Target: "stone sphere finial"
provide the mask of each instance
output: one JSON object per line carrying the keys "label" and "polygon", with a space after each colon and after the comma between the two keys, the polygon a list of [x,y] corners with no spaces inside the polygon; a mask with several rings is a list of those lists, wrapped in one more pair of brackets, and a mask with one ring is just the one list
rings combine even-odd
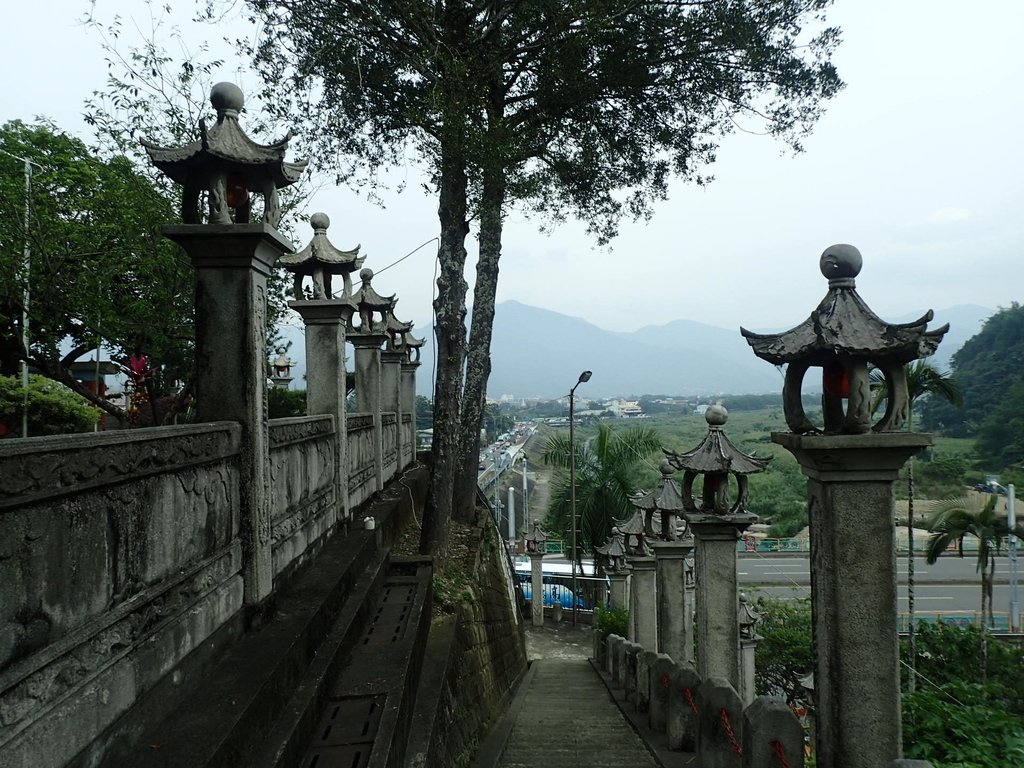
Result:
{"label": "stone sphere finial", "polygon": [[359,276],[361,280],[366,281],[366,282],[371,281],[374,275],[372,269],[368,268],[364,268],[360,270]]}
{"label": "stone sphere finial", "polygon": [[316,212],[310,218],[310,223],[315,232],[322,231],[326,231],[330,225],[330,218],[326,213],[320,212]]}
{"label": "stone sphere finial", "polygon": [[719,404],[715,404],[708,407],[704,414],[706,422],[713,427],[719,427],[726,424],[728,417],[728,412],[726,408]]}
{"label": "stone sphere finial", "polygon": [[232,113],[236,115],[240,112],[244,104],[244,94],[238,86],[230,82],[220,82],[213,86],[210,95],[210,103],[219,114]]}
{"label": "stone sphere finial", "polygon": [[835,244],[825,249],[820,258],[819,267],[822,274],[830,280],[838,279],[855,278],[862,269],[862,256],[857,248],[848,244]]}
{"label": "stone sphere finial", "polygon": [[660,463],[660,471],[663,476],[667,477],[671,475],[675,472],[675,469],[667,458],[664,458]]}

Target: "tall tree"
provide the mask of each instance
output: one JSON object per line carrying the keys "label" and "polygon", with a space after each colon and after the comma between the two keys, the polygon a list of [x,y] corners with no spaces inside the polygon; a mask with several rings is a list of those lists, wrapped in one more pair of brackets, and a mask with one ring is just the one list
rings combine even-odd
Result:
{"label": "tall tree", "polygon": [[571,458],[575,454],[577,534],[577,560],[581,559],[583,551],[592,551],[607,541],[616,522],[628,519],[635,511],[628,497],[636,490],[633,481],[635,466],[661,447],[657,432],[647,427],[638,427],[616,432],[606,424],[599,424],[596,436],[585,441],[577,440],[572,447],[566,434],[555,434],[548,438],[540,460],[564,471],[555,480],[546,521],[548,529],[562,533],[572,528],[571,488],[568,470]]}
{"label": "tall tree", "polygon": [[[1001,548],[1008,532],[1007,518],[996,513],[996,504],[999,497],[993,494],[982,500],[977,497],[950,497],[936,502],[927,526],[932,533],[926,549],[927,562],[932,565],[952,543],[956,542],[960,558],[964,556],[964,539],[970,535],[978,541],[977,560],[977,569],[981,577],[981,607],[983,621],[987,620],[989,627],[994,624],[992,599],[995,556]],[[1024,535],[1024,525],[1018,524],[1015,533],[1018,537]]]}
{"label": "tall tree", "polygon": [[[905,366],[909,405],[906,427],[909,432],[913,429],[914,406],[925,399],[941,400],[958,407],[962,401],[960,388],[951,376],[939,371],[928,360],[920,359]],[[910,673],[907,686],[912,693],[916,688],[915,575],[914,514],[915,491],[914,480],[914,458],[912,455],[907,464],[908,498],[907,535],[908,547],[907,562],[908,600],[908,640],[910,659]],[[876,371],[872,371],[872,384],[875,388],[873,403],[874,409],[889,396],[885,378]]]}
{"label": "tall tree", "polygon": [[[187,377],[191,340],[190,266],[181,251],[159,235],[160,226],[175,219],[175,203],[121,157],[104,158],[89,150],[83,142],[47,123],[31,125],[16,121],[0,125],[0,144],[6,167],[0,177],[0,273],[11,277],[0,284],[0,374],[13,375],[23,359],[42,374],[60,382],[116,417],[126,414],[76,381],[69,366],[103,341],[125,363],[134,353],[147,355],[166,381]],[[8,156],[24,157],[36,164],[27,198],[20,166]],[[31,336],[28,350],[21,342],[21,317],[27,296]],[[23,247],[29,244],[30,263],[23,261]]]}
{"label": "tall tree", "polygon": [[[423,157],[438,196],[440,230],[438,291],[434,306],[438,367],[435,388],[435,438],[430,513],[424,524],[424,551],[443,549],[450,514],[469,515],[472,503],[473,463],[490,366],[489,351],[504,218],[511,203],[558,221],[571,214],[581,217],[600,240],[611,238],[622,215],[647,216],[653,201],[665,197],[671,176],[703,183],[702,169],[713,160],[719,139],[741,122],[787,140],[795,148],[842,84],[828,59],[838,40],[837,29],[824,28],[815,36],[803,30],[820,22],[830,0],[639,2],[635,0],[584,0],[566,5],[537,0],[394,0],[386,5],[355,0],[246,0],[267,34],[254,53],[268,85],[278,85],[284,111],[316,128],[317,156],[335,159],[339,178],[372,178],[378,167],[402,161],[411,150]],[[472,324],[467,340],[466,238],[475,219],[480,229]]]}

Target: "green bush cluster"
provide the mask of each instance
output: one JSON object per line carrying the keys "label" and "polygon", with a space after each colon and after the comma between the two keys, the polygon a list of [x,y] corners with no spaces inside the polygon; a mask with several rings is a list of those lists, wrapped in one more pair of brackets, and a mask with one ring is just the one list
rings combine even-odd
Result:
{"label": "green bush cluster", "polygon": [[[32,375],[29,380],[28,395],[28,423],[30,436],[69,434],[92,431],[101,411],[90,406],[86,400],[61,384],[41,376]],[[0,429],[8,436],[18,436],[21,430],[25,391],[17,377],[0,376]]]}
{"label": "green bush cluster", "polygon": [[593,626],[601,635],[602,639],[612,634],[626,637],[628,632],[629,612],[625,606],[613,606],[608,609],[598,605],[595,609],[593,617]]}

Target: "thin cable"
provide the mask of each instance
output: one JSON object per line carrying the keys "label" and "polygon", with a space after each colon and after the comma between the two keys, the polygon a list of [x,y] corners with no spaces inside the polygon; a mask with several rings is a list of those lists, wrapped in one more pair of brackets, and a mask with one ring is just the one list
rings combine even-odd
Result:
{"label": "thin cable", "polygon": [[437,241],[439,242],[439,238],[435,236],[434,238],[429,239],[416,248],[394,262],[380,269],[375,271],[374,275],[378,275],[383,272],[400,263],[411,256],[424,247],[432,242]]}

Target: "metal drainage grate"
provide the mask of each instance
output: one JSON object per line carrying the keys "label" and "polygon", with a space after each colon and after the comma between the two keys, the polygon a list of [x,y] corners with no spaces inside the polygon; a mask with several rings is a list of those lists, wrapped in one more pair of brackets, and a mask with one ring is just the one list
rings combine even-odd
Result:
{"label": "metal drainage grate", "polygon": [[364,697],[337,699],[328,702],[309,749],[301,765],[305,768],[365,768],[368,763],[380,722],[385,696],[380,695]]}
{"label": "metal drainage grate", "polygon": [[414,584],[403,585],[386,586],[380,600],[379,606],[362,639],[362,645],[385,645],[397,642],[405,635],[413,602],[418,586]]}

